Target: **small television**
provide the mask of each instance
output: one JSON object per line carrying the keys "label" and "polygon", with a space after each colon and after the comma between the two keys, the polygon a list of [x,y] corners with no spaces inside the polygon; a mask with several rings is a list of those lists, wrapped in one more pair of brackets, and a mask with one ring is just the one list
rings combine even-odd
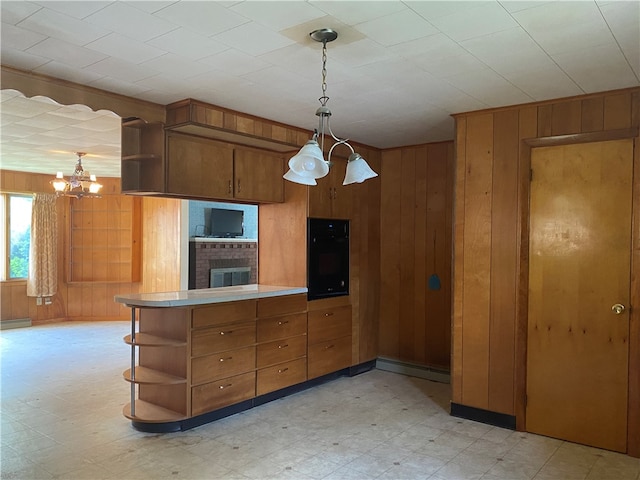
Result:
{"label": "small television", "polygon": [[216,208],[212,208],[210,217],[211,223],[210,231],[212,237],[225,238],[229,238],[240,237],[244,235],[244,210],[237,210]]}

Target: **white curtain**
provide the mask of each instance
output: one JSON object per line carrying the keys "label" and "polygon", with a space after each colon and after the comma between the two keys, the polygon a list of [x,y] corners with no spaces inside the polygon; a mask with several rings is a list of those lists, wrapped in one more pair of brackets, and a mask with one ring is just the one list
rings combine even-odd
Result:
{"label": "white curtain", "polygon": [[57,269],[57,248],[58,230],[56,206],[56,194],[37,193],[33,195],[31,229],[31,235],[29,255],[29,270],[27,282],[27,295],[33,297],[49,297],[56,294],[58,278]]}

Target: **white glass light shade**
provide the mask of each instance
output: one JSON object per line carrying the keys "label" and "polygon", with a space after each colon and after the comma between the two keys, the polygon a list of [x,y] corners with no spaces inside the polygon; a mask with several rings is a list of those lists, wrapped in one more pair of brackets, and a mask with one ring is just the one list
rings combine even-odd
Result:
{"label": "white glass light shade", "polygon": [[316,179],[311,176],[303,176],[296,173],[290,169],[283,176],[283,178],[292,182],[300,184],[313,186],[317,185]]}
{"label": "white glass light shade", "polygon": [[324,159],[322,152],[318,144],[315,140],[309,140],[300,150],[298,153],[289,160],[289,168],[299,176],[315,178],[313,179],[321,178],[327,175],[329,171],[328,163]]}
{"label": "white glass light shade", "polygon": [[95,194],[99,192],[102,187],[102,185],[93,181],[89,186],[89,192]]}
{"label": "white glass light shade", "polygon": [[56,192],[64,192],[67,186],[67,181],[64,179],[63,172],[57,172],[56,179],[50,182]]}
{"label": "white glass light shade", "polygon": [[366,180],[377,176],[377,174],[373,171],[362,157],[357,153],[352,153],[348,160],[345,177],[343,183],[345,185],[356,183],[361,183]]}

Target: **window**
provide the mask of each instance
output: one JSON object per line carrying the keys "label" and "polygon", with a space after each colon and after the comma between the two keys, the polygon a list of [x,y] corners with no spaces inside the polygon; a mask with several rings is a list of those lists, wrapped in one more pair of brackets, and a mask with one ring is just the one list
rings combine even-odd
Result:
{"label": "window", "polygon": [[1,194],[0,199],[3,230],[2,278],[3,280],[22,279],[27,277],[29,256],[31,222],[32,200],[31,196],[15,194]]}

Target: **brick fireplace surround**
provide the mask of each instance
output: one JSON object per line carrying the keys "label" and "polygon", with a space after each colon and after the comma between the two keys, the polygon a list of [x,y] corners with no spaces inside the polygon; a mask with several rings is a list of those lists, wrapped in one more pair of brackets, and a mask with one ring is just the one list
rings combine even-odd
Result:
{"label": "brick fireplace surround", "polygon": [[257,241],[244,239],[195,238],[194,238],[189,243],[189,289],[209,288],[210,270],[216,268],[251,267],[250,283],[257,283]]}

